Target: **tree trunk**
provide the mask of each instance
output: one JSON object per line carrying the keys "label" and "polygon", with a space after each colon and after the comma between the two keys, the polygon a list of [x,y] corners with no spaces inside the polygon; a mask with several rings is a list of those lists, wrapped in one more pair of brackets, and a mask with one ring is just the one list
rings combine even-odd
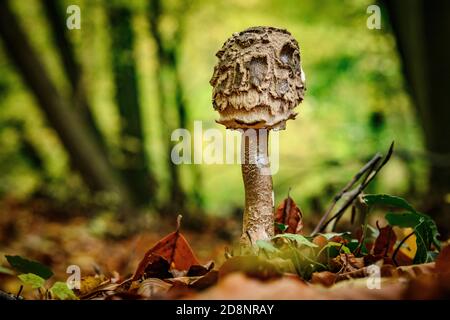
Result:
{"label": "tree trunk", "polygon": [[[157,0],[151,0],[149,4],[149,16],[150,30],[157,49],[157,59],[155,71],[155,77],[158,89],[159,103],[159,109],[161,120],[161,126],[162,138],[167,150],[166,156],[164,160],[167,164],[169,172],[169,198],[166,205],[162,208],[161,212],[169,212],[175,215],[185,211],[186,200],[186,196],[180,181],[180,175],[178,166],[173,163],[170,158],[171,151],[174,144],[170,139],[171,131],[180,126],[180,119],[186,121],[186,111],[183,104],[179,104],[180,100],[180,96],[178,90],[180,84],[174,83],[176,92],[175,99],[177,110],[170,108],[167,90],[164,84],[164,74],[173,75],[173,68],[174,52],[172,48],[167,48],[163,42],[162,36],[159,30],[159,24],[162,13],[161,1]],[[176,115],[178,111],[178,118]]]}
{"label": "tree trunk", "polygon": [[42,3],[52,30],[53,36],[61,57],[64,69],[72,89],[72,93],[76,108],[85,119],[87,124],[89,125],[95,136],[99,145],[106,151],[106,147],[103,140],[100,130],[98,128],[87,100],[85,89],[82,79],[82,72],[81,67],[77,62],[72,44],[68,38],[64,12],[59,2],[52,0],[42,0]]}
{"label": "tree trunk", "polygon": [[139,99],[136,66],[134,62],[133,50],[134,36],[132,28],[132,14],[129,8],[122,5],[110,5],[108,9],[112,41],[112,59],[114,79],[116,90],[116,100],[118,105],[121,118],[122,150],[124,162],[122,166],[123,175],[133,192],[134,197],[137,202],[142,205],[150,203],[154,198],[156,181],[150,172],[148,166],[148,159],[145,147],[145,139],[141,119],[141,113]]}
{"label": "tree trunk", "polygon": [[423,0],[413,0],[409,1],[384,1],[388,10],[392,26],[403,63],[404,72],[417,112],[419,120],[423,128],[426,148],[429,155],[430,168],[429,179],[429,200],[425,210],[436,219],[443,234],[449,234],[450,226],[450,204],[446,198],[450,192],[450,93],[449,89],[450,79],[450,42],[448,38],[450,34],[450,2],[446,0],[427,1]]}
{"label": "tree trunk", "polygon": [[38,57],[37,53],[33,49],[15,17],[7,1],[0,1],[0,34],[4,43],[4,48],[20,73],[23,79],[35,96],[37,101],[52,127],[54,128],[70,157],[72,164],[77,168],[87,185],[94,191],[104,191],[115,192],[124,206],[129,207],[129,195],[127,190],[116,176],[106,157],[92,138],[92,134],[79,115],[71,108],[66,99],[62,98],[52,82]]}

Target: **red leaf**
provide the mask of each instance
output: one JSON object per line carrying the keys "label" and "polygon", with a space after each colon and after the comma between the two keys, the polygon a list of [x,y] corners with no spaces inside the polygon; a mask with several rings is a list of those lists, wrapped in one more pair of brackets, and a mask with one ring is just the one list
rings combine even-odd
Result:
{"label": "red leaf", "polygon": [[379,234],[376,240],[375,241],[373,249],[373,254],[376,255],[380,255],[387,256],[391,253],[392,253],[396,240],[396,236],[391,226],[387,226],[382,228],[379,227],[377,221],[377,227],[379,230]]}
{"label": "red leaf", "polygon": [[[303,227],[302,218],[302,212],[297,206],[293,199],[289,196],[281,203],[277,209],[275,219],[276,223],[287,225],[287,229],[283,232],[288,233],[299,234]],[[282,231],[277,228],[275,229],[276,234],[283,233]]]}
{"label": "red leaf", "polygon": [[174,269],[181,271],[185,271],[190,270],[191,266],[200,264],[193,251],[184,236],[179,231],[178,227],[177,230],[169,234],[159,241],[149,250],[148,250],[139,264],[132,278],[132,282],[140,278],[144,275],[147,266],[157,260],[157,256],[164,258],[169,264],[169,270]]}

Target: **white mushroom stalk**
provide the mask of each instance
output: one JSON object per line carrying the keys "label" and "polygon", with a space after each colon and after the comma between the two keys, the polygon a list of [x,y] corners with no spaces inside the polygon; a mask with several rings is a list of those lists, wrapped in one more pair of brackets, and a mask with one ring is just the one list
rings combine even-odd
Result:
{"label": "white mushroom stalk", "polygon": [[[287,120],[296,118],[294,109],[303,99],[305,88],[305,77],[300,62],[300,50],[297,42],[288,31],[270,27],[254,27],[235,34],[225,42],[222,48],[216,55],[219,59],[210,82],[213,87],[213,107],[219,112],[220,118],[216,121],[230,129],[243,129],[242,137],[243,155],[242,171],[245,190],[245,208],[241,241],[245,245],[253,244],[258,240],[264,240],[274,235],[273,191],[272,176],[267,172],[270,168],[268,150],[268,130],[285,130]],[[255,133],[257,138],[247,139]]]}

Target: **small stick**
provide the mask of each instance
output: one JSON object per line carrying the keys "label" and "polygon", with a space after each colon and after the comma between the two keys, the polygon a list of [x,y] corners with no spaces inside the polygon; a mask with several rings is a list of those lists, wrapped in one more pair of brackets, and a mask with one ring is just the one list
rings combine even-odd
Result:
{"label": "small stick", "polygon": [[378,162],[381,158],[381,154],[377,154],[367,163],[366,163],[352,179],[333,199],[333,201],[325,213],[312,233],[311,236],[313,236],[319,232],[329,215],[332,211],[337,203],[345,194],[349,194],[348,190],[354,185],[367,170],[371,169],[373,164]]}
{"label": "small stick", "polygon": [[16,295],[16,299],[20,299],[20,294],[21,294],[23,289],[23,285],[21,285],[17,294]]}
{"label": "small stick", "polygon": [[[394,141],[392,142],[389,149],[388,153],[380,165],[376,167],[378,163],[382,158],[382,155],[378,153],[367,163],[363,166],[347,185],[335,196],[332,203],[319,222],[311,234],[313,236],[322,231],[327,227],[329,223],[335,219],[339,218],[357,197],[374,178],[389,160],[393,152]],[[339,200],[346,194],[351,196],[338,211],[327,221],[326,220]],[[354,185],[365,173],[367,173],[362,182],[356,187],[350,191],[349,191]]]}

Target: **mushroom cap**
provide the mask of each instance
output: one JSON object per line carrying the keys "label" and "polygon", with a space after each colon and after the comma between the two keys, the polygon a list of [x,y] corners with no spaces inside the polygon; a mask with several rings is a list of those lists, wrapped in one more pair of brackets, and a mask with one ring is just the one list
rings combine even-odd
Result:
{"label": "mushroom cap", "polygon": [[233,34],[216,54],[219,59],[210,83],[213,87],[213,105],[220,115],[218,122],[231,129],[272,129],[276,130],[285,129],[286,121],[295,118],[294,108],[303,100],[305,88],[305,76],[301,67],[300,52],[298,43],[287,30],[270,27],[252,27],[241,32]]}

